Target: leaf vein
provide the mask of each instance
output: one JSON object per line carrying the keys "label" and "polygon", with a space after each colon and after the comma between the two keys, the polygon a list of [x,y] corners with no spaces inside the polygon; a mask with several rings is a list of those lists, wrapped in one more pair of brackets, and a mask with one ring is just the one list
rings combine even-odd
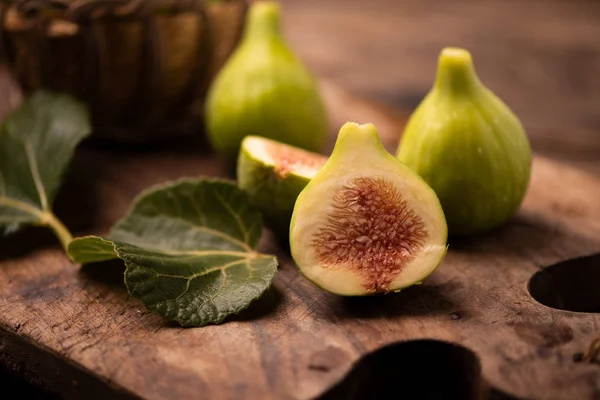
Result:
{"label": "leaf vein", "polygon": [[31,147],[31,143],[27,140],[24,140],[23,143],[29,164],[33,180],[39,195],[41,208],[45,211],[48,211],[48,202],[47,197],[43,183],[39,174],[39,170],[35,156]]}
{"label": "leaf vein", "polygon": [[192,205],[196,211],[200,219],[203,226],[207,226],[207,222],[206,217],[198,203],[197,203],[192,195],[188,193],[187,195],[190,199]]}
{"label": "leaf vein", "polygon": [[244,243],[249,243],[249,233],[247,230],[245,225],[241,219],[239,214],[235,212],[225,200],[217,193],[215,193],[215,195],[219,201],[224,207],[228,212],[229,214],[233,216],[237,223],[239,227],[244,238]]}
{"label": "leaf vein", "polygon": [[5,223],[12,223],[29,222],[31,219],[29,217],[23,216],[12,216],[14,217],[6,216],[0,216],[0,224]]}
{"label": "leaf vein", "polygon": [[0,197],[0,205],[5,205],[5,206],[17,209],[37,217],[40,221],[44,221],[47,216],[47,213],[28,204],[19,200],[7,197]]}
{"label": "leaf vein", "polygon": [[247,258],[249,254],[246,252],[239,251],[217,250],[201,250],[197,251],[191,250],[175,250],[157,249],[157,251],[170,255],[196,256],[203,256],[220,255],[233,256]]}
{"label": "leaf vein", "polygon": [[205,226],[199,226],[194,224],[179,217],[170,215],[163,214],[159,216],[161,217],[178,221],[183,223],[187,225],[192,229],[198,230],[212,235],[223,239],[244,249],[249,252],[252,251],[248,244],[219,231]]}
{"label": "leaf vein", "polygon": [[225,276],[221,283],[220,287],[219,288],[214,295],[213,295],[208,299],[207,300],[202,302],[200,306],[203,306],[207,304],[212,304],[213,306],[217,311],[216,310],[217,315],[219,314],[218,310],[214,304],[213,303],[214,299],[223,293],[223,291],[226,285],[228,279],[228,275],[224,269],[220,272]]}

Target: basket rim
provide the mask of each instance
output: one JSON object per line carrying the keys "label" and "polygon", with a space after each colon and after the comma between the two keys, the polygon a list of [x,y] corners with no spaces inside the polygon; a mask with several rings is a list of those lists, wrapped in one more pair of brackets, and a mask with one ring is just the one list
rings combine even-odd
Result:
{"label": "basket rim", "polygon": [[9,10],[15,13],[19,18],[28,19],[42,18],[47,19],[60,19],[73,22],[81,22],[106,18],[115,19],[124,19],[139,18],[156,14],[169,15],[193,12],[203,12],[206,7],[216,5],[220,3],[235,3],[246,4],[245,0],[220,0],[216,2],[205,0],[0,0],[0,8],[4,14]]}

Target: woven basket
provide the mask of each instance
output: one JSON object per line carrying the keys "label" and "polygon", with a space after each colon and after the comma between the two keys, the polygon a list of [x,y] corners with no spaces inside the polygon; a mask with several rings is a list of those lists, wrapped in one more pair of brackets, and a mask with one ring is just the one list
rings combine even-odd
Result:
{"label": "woven basket", "polygon": [[186,134],[201,127],[202,103],[210,82],[236,46],[241,35],[247,4],[242,0],[217,1],[183,0],[1,0],[1,25],[2,55],[25,92],[30,92],[41,87],[72,93],[89,104],[95,129],[95,135],[129,141],[137,141],[172,135]]}

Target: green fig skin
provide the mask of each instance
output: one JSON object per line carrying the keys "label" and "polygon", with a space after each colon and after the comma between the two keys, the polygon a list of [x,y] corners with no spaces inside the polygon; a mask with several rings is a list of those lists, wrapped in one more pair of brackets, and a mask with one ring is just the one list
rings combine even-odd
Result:
{"label": "green fig skin", "polygon": [[[278,237],[287,238],[291,218],[295,202],[299,194],[310,181],[328,158],[320,154],[308,152],[285,144],[260,137],[248,136],[242,142],[237,164],[237,176],[238,186],[247,193],[252,203],[261,211],[265,223]],[[304,158],[310,158],[312,162],[303,168],[291,168],[287,170],[282,169],[269,155],[269,151],[273,152],[286,153],[300,161]]]}
{"label": "green fig skin", "polygon": [[[373,124],[360,125],[348,121],[340,130],[332,153],[325,164],[310,181],[299,195],[295,203],[289,230],[289,241],[291,254],[301,274],[318,287],[328,292],[342,296],[363,296],[396,292],[410,286],[421,284],[443,261],[447,252],[447,225],[441,205],[434,191],[417,174],[386,151],[379,138],[377,130]],[[397,203],[385,203],[386,207],[377,209],[371,219],[362,214],[358,205],[367,199],[355,198],[349,206],[341,206],[343,211],[351,214],[340,217],[336,214],[340,206],[336,199],[341,189],[353,185],[356,179],[366,179],[374,182],[383,181],[389,184],[401,195],[401,199],[412,214],[405,213],[402,218],[388,220],[387,228],[378,228],[384,219],[390,215],[390,207],[401,206]],[[374,282],[386,277],[386,272],[380,273],[382,265],[372,257],[377,253],[383,257],[400,249],[408,251],[413,257],[407,260],[397,255],[392,256],[396,263],[402,265],[400,270],[387,275],[388,279],[385,285],[370,286]],[[421,223],[426,233],[424,241],[418,246],[403,237],[412,235],[413,228]],[[322,259],[322,252],[342,250],[342,257],[351,256],[329,264]],[[333,226],[333,239],[320,242],[318,237],[325,232],[330,232]],[[394,238],[402,238],[402,249]],[[360,251],[373,252],[361,255]],[[345,244],[335,243],[341,239]],[[413,219],[415,214],[420,220]],[[374,196],[384,196],[380,193]]]}
{"label": "green fig skin", "polygon": [[437,193],[447,219],[450,235],[468,235],[485,232],[503,224],[515,214],[523,200],[529,184],[532,156],[529,142],[521,122],[505,103],[481,83],[475,71],[470,53],[461,48],[444,48],[439,57],[437,80],[434,86],[408,120],[397,150],[397,157],[421,176]]}
{"label": "green fig skin", "polygon": [[328,135],[328,122],[326,110],[315,79],[291,50],[282,37],[281,26],[281,9],[278,3],[268,1],[250,3],[243,35],[239,45],[214,80],[209,90],[205,107],[205,120],[208,138],[212,148],[227,160],[234,162],[239,152],[241,142],[246,135],[258,135],[269,138],[314,152],[323,151]]}

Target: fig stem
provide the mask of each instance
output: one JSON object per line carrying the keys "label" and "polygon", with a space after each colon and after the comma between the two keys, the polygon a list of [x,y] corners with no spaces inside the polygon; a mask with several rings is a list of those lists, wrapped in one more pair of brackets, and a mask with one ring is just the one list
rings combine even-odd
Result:
{"label": "fig stem", "polygon": [[281,37],[281,6],[277,3],[273,1],[257,1],[252,3],[249,9],[243,36],[244,41],[251,41],[263,39],[276,39]]}
{"label": "fig stem", "polygon": [[[342,127],[339,132],[337,140],[331,157],[345,157],[349,155],[353,157],[353,158],[362,156],[367,149],[374,148],[378,149],[383,147],[380,140],[377,129],[373,124],[369,123],[361,125],[353,122],[347,122]],[[360,148],[360,152],[356,150]]]}
{"label": "fig stem", "polygon": [[454,47],[446,47],[441,51],[438,61],[438,66],[437,77],[435,87],[438,91],[453,94],[471,94],[479,90],[482,86],[474,67],[471,54],[465,49]]}

